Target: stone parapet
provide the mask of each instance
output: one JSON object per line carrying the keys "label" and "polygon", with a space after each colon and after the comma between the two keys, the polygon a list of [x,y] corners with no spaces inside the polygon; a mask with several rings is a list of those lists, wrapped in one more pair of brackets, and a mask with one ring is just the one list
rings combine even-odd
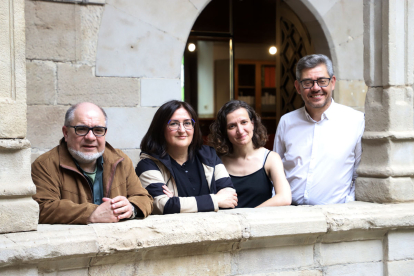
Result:
{"label": "stone parapet", "polygon": [[[4,234],[0,236],[0,274],[6,271],[19,275],[25,275],[21,268],[33,269],[33,275],[39,275],[67,273],[71,275],[184,275],[195,273],[209,275],[250,275],[260,273],[275,275],[323,275],[341,275],[355,271],[364,275],[364,270],[372,275],[385,275],[383,268],[390,272],[394,271],[408,271],[414,267],[414,256],[410,245],[414,243],[414,203],[392,204],[378,204],[358,202],[344,204],[321,206],[295,206],[232,210],[197,214],[182,214],[159,216],[154,215],[142,220],[127,221],[114,224],[66,225],[39,225],[36,232]],[[402,266],[396,266],[396,262],[400,262]]]}

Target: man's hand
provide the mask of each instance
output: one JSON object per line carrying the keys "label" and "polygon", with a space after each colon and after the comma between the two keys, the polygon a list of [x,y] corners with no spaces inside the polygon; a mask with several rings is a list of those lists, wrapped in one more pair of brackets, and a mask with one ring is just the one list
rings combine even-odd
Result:
{"label": "man's hand", "polygon": [[90,216],[88,220],[88,223],[109,223],[118,222],[119,220],[117,216],[113,212],[111,204],[110,199],[106,198],[103,199],[108,199],[103,201],[103,203],[96,208],[95,210]]}
{"label": "man's hand", "polygon": [[103,202],[91,215],[88,220],[88,223],[110,223],[117,222],[122,219],[130,218],[132,214],[132,206],[126,197],[122,196],[118,196],[112,199],[110,198],[102,198]]}
{"label": "man's hand", "polygon": [[109,202],[111,203],[111,207],[115,216],[117,216],[118,220],[130,218],[132,215],[133,210],[132,205],[126,197],[122,196],[118,196],[112,199],[108,198],[103,198],[104,203],[105,202]]}
{"label": "man's hand", "polygon": [[232,188],[222,188],[216,195],[216,197],[218,201],[218,206],[221,208],[234,208],[237,206],[238,198],[237,200],[237,195],[234,189]]}

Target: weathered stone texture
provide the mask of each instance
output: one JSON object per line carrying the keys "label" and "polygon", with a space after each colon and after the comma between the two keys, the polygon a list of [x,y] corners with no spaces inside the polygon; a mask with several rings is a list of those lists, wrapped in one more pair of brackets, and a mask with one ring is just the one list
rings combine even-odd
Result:
{"label": "weathered stone texture", "polygon": [[373,240],[371,241],[360,241],[350,242],[334,243],[326,244],[322,243],[319,247],[320,259],[319,261],[321,265],[326,266],[341,264],[364,262],[378,262],[383,260],[382,240]]}
{"label": "weathered stone texture", "polygon": [[327,205],[318,206],[317,208],[322,210],[326,217],[326,221],[328,225],[328,232],[338,232],[354,230],[367,230],[390,229],[394,227],[398,228],[398,226],[403,221],[409,228],[409,225],[414,224],[414,214],[411,209],[413,205],[412,203],[390,204],[374,204],[356,201],[345,204]]}
{"label": "weathered stone texture", "polygon": [[26,136],[27,121],[26,120],[26,105],[25,100],[24,102],[4,103],[0,103],[0,139],[5,138],[25,138]]}
{"label": "weathered stone texture", "polygon": [[376,1],[364,0],[363,16],[366,26],[364,29],[364,35],[363,39],[364,43],[364,79],[367,85],[372,87],[381,86],[382,84],[382,69],[383,71],[382,59],[382,2]]}
{"label": "weathered stone texture", "polygon": [[93,276],[97,276],[105,274],[116,275],[124,275],[128,276],[139,275],[145,276],[146,275],[205,275],[230,275],[230,264],[231,262],[230,253],[216,253],[218,254],[180,257],[178,262],[177,259],[165,258],[160,258],[153,260],[149,260],[138,262],[134,264],[123,264],[121,263],[108,265],[104,265],[97,267],[91,267],[89,270],[89,275]]}
{"label": "weathered stone texture", "polygon": [[108,132],[106,138],[109,143],[116,148],[129,149],[140,148],[140,144],[143,137],[147,131],[155,113],[158,108],[133,108],[109,107],[104,109],[108,116]]}
{"label": "weathered stone texture", "polygon": [[50,275],[79,276],[88,276],[88,267],[90,262],[90,258],[80,257],[75,257],[73,258],[67,258],[59,260],[55,260],[51,261],[46,260],[39,263],[38,267],[39,275],[49,276]]}
{"label": "weathered stone texture", "polygon": [[[325,217],[321,211],[317,211],[313,208],[305,208],[298,210],[293,210],[288,207],[280,207],[276,208],[266,207],[266,212],[262,212],[258,209],[253,209],[243,210],[243,213],[250,226],[249,230],[250,234],[249,238],[268,236],[295,235],[314,233],[322,233],[326,232],[327,226]],[[238,209],[226,211],[226,212],[237,213],[241,211]],[[266,224],[261,223],[263,220],[267,220]]]}
{"label": "weathered stone texture", "polygon": [[271,272],[250,274],[238,274],[238,276],[245,276],[249,275],[260,276],[322,276],[323,274],[322,270],[284,270],[281,272]]}
{"label": "weathered stone texture", "polygon": [[30,165],[30,158],[31,150],[30,148],[13,150],[7,149],[2,148],[0,144],[0,198],[4,197],[25,196],[31,196],[36,192],[34,184],[32,183]]}
{"label": "weathered stone texture", "polygon": [[358,170],[359,177],[356,183],[356,198],[363,201],[388,202],[396,202],[413,201],[414,184],[412,180],[414,173],[414,160],[412,156],[414,151],[414,133],[413,88],[412,90],[414,65],[414,22],[414,1],[382,1],[364,0],[364,54],[365,80],[369,87],[365,104],[366,119],[365,130],[362,142],[362,146],[364,150]]}
{"label": "weathered stone texture", "polygon": [[[391,133],[372,133],[366,132],[363,137],[364,145],[364,155],[362,156],[361,163],[357,170],[359,176],[374,176],[383,178],[390,177],[405,177],[414,175],[414,156],[408,153],[414,153],[414,138],[402,139],[398,139],[398,133],[395,132]],[[381,136],[376,134],[382,134]]]}
{"label": "weathered stone texture", "polygon": [[186,41],[191,28],[199,12],[190,1],[176,1],[163,2],[164,8],[160,10],[158,1],[114,1],[110,0],[105,7],[99,34],[96,64],[97,76],[149,77],[147,78],[167,78],[172,79],[180,77],[180,66]]}
{"label": "weathered stone texture", "polygon": [[83,269],[65,270],[60,270],[55,272],[51,272],[47,271],[43,273],[39,272],[39,276],[79,276],[90,276],[89,272],[88,274],[88,269],[84,268]]}
{"label": "weathered stone texture", "polygon": [[307,267],[313,265],[313,248],[312,244],[307,246],[298,246],[282,247],[268,248],[244,250],[234,254],[232,261],[232,274],[251,274],[289,268],[298,268]]}
{"label": "weathered stone texture", "polygon": [[356,188],[356,199],[363,201],[383,203],[399,202],[403,202],[414,201],[414,182],[413,178],[406,177],[396,178],[389,177],[387,178],[373,178],[357,177]]}
{"label": "weathered stone texture", "polygon": [[[37,203],[29,196],[24,198],[2,199],[0,197],[0,222],[1,220],[0,229],[0,233],[19,232],[36,230],[38,222],[38,214],[39,208]],[[6,257],[7,253],[2,249],[0,255]],[[4,259],[1,256],[0,259]]]}
{"label": "weathered stone texture", "polygon": [[85,101],[92,102],[103,107],[108,106],[124,106],[128,107],[137,106],[139,103],[139,80],[134,78],[97,78],[94,74],[94,68],[86,65],[75,65],[62,63],[58,65],[58,104],[67,105]]}
{"label": "weathered stone texture", "polygon": [[411,87],[407,86],[405,87],[392,87],[384,89],[377,87],[369,87],[365,106],[366,114],[366,122],[365,131],[408,131],[413,129],[413,91]]}
{"label": "weathered stone texture", "polygon": [[166,102],[170,100],[181,100],[181,83],[179,79],[151,79],[141,78],[141,106],[146,107],[151,107],[160,106]]}
{"label": "weathered stone texture", "polygon": [[98,38],[100,23],[104,8],[103,6],[95,5],[85,5],[83,6],[78,6],[77,12],[79,12],[80,20],[80,25],[78,33],[81,33],[76,36],[81,38],[77,40],[77,44],[80,49],[80,61],[88,65],[95,65]]}
{"label": "weathered stone texture", "polygon": [[[271,275],[275,276],[368,275],[383,275],[383,241],[385,236],[388,257],[401,260],[388,260],[385,266],[389,272],[394,271],[392,275],[408,275],[401,272],[411,271],[414,256],[411,250],[413,241],[414,217],[412,213],[413,203],[383,206],[379,204],[365,203],[354,203],[314,207],[304,206],[280,208],[242,209],[235,211],[224,211],[206,213],[157,216],[112,224],[71,225],[39,225],[37,232],[19,233],[0,235],[0,269],[14,269],[29,264],[36,265],[39,275],[197,275]],[[288,212],[293,218],[304,217],[305,212],[311,217],[318,217],[322,212],[325,216],[325,222],[320,222],[321,226],[329,225],[323,233],[315,227],[301,231],[302,224],[286,226],[279,236],[269,236],[268,223]],[[339,239],[332,243],[321,242],[313,239],[313,234],[322,237],[338,233],[337,238],[344,233],[353,234],[353,240],[349,242]],[[265,245],[266,241],[271,243],[275,239],[282,239],[292,239],[291,246]],[[262,247],[247,249],[242,245],[253,240],[263,240]],[[376,235],[382,231],[387,232],[381,236]],[[254,236],[250,232],[256,228]],[[296,234],[304,231],[308,234]],[[310,237],[309,242],[303,237]],[[255,213],[258,218],[252,219]],[[262,236],[259,229],[263,229]]]}
{"label": "weathered stone texture", "polygon": [[407,260],[414,260],[414,233],[411,231],[405,231],[395,231],[388,233],[388,261]]}
{"label": "weathered stone texture", "polygon": [[75,5],[50,2],[26,0],[25,16],[26,18],[26,57],[30,59],[42,59],[62,61],[74,61],[76,58],[76,30]]}
{"label": "weathered stone texture", "polygon": [[37,105],[35,106],[29,106],[27,115],[28,119],[28,138],[31,142],[33,148],[50,149],[58,145],[59,141],[63,136],[62,131],[62,127],[64,124],[64,117],[68,106],[51,106]]}
{"label": "weathered stone texture", "polygon": [[355,108],[360,111],[364,111],[364,105],[368,87],[365,85],[364,81],[358,80],[337,80],[335,85],[334,98],[336,102],[341,104]]}
{"label": "weathered stone texture", "polygon": [[[413,84],[414,54],[413,36],[414,32],[414,21],[413,23],[414,15],[413,11],[414,7],[414,3],[411,1],[384,1],[382,5],[383,13],[383,20],[382,24],[383,30],[382,38],[383,48],[383,59],[382,57],[383,68],[387,68],[382,73],[384,86],[389,85],[402,85]],[[376,14],[376,16],[380,16],[380,14]]]}
{"label": "weathered stone texture", "polygon": [[22,267],[2,268],[0,268],[0,275],[5,276],[17,276],[15,275],[22,276],[39,276],[38,271],[36,266],[24,266]]}
{"label": "weathered stone texture", "polygon": [[[324,270],[324,275],[329,276],[339,276],[337,275],[346,276],[361,276],[384,275],[383,272],[383,265],[380,261],[376,263],[361,263],[342,265],[338,265],[326,267]],[[336,253],[340,255],[340,252]]]}
{"label": "weathered stone texture", "polygon": [[387,269],[388,275],[386,276],[397,276],[408,275],[412,275],[414,270],[414,261],[412,260],[409,260],[405,261],[399,261],[387,262]]}
{"label": "weathered stone texture", "polygon": [[205,7],[211,0],[189,0],[189,2],[190,2],[200,11],[202,11]]}
{"label": "weathered stone texture", "polygon": [[[199,243],[232,240],[236,241],[242,238],[242,230],[240,226],[238,217],[223,213],[224,214],[211,212],[205,215],[203,220],[197,219],[197,214],[180,214],[180,216],[151,216],[144,220],[135,220],[131,223],[138,228],[133,229],[127,224],[117,224],[113,225],[107,224],[93,224],[94,230],[98,238],[98,244],[101,255],[112,252],[115,248],[119,251],[127,252],[133,250],[138,246],[140,248],[152,248],[158,246],[185,244],[191,244],[195,241]],[[226,221],[225,225],[220,222]]]}
{"label": "weathered stone texture", "polygon": [[[75,225],[41,225],[40,223],[36,232],[8,234],[0,236],[5,239],[0,241],[0,247],[2,254],[0,254],[0,267],[13,265],[18,266],[24,263],[47,261],[55,260],[59,261],[65,258],[75,257],[76,258],[81,256],[85,258],[96,256],[98,249],[96,242],[96,237],[92,227]],[[37,206],[37,203],[33,201]]]}
{"label": "weathered stone texture", "polygon": [[50,61],[27,61],[26,65],[27,71],[27,104],[53,105],[56,101],[56,64]]}

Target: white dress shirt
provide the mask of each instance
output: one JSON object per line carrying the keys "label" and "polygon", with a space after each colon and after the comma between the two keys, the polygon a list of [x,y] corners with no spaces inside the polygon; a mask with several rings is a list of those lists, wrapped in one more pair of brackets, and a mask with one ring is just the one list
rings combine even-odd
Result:
{"label": "white dress shirt", "polygon": [[312,119],[304,107],[284,115],[281,119],[277,129],[274,145],[274,149],[282,159],[287,179],[290,184],[292,192],[292,204],[299,205],[308,205],[342,203],[355,200],[355,190],[354,181],[357,177],[356,170],[359,164],[361,156],[361,139],[365,125],[364,114],[349,107],[335,103],[332,99],[331,105],[322,115],[321,119],[318,123]]}

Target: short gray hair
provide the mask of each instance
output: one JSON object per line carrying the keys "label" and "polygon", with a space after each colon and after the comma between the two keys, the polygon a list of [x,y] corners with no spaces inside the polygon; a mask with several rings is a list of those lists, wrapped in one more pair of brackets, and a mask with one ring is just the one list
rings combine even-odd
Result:
{"label": "short gray hair", "polygon": [[[68,109],[65,115],[65,118],[64,125],[68,127],[73,120],[74,118],[74,113],[76,109],[79,105],[83,103],[83,102],[72,105],[69,109]],[[107,115],[103,108],[97,105],[96,105],[101,111],[103,114],[105,118],[105,124],[107,127]]]}
{"label": "short gray hair", "polygon": [[308,55],[301,58],[298,62],[296,66],[296,79],[300,81],[302,71],[305,69],[309,68],[313,68],[321,64],[325,64],[328,73],[331,78],[334,74],[333,70],[332,61],[326,56],[322,54],[315,54],[311,55]]}

